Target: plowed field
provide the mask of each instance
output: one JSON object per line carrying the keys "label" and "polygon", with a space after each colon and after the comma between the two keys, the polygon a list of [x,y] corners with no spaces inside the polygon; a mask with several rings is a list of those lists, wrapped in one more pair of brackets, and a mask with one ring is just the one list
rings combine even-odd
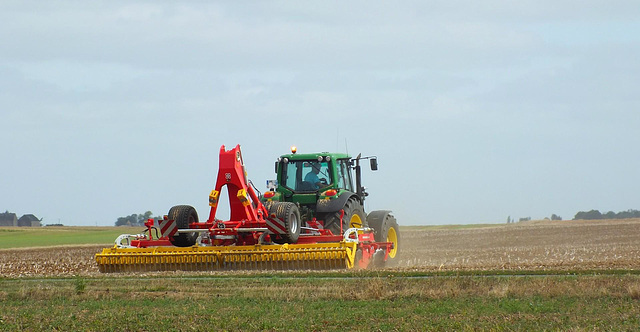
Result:
{"label": "plowed field", "polygon": [[566,270],[611,269],[640,269],[640,220],[613,220],[611,221],[536,221],[481,228],[426,230],[407,228],[403,229],[402,255],[398,267],[425,270]]}
{"label": "plowed field", "polygon": [[[401,245],[397,265],[392,269],[421,271],[492,270],[579,270],[602,269],[640,269],[640,220],[620,220],[616,221],[586,221],[532,222],[480,227],[402,227],[401,232]],[[93,256],[106,245],[68,246],[42,248],[0,249],[0,277],[93,275],[98,273]]]}

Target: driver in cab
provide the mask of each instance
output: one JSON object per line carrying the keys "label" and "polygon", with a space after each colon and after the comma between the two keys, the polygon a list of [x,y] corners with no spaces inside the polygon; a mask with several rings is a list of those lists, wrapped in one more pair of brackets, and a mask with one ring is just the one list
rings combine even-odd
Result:
{"label": "driver in cab", "polygon": [[321,165],[317,162],[313,162],[312,164],[311,162],[311,171],[305,175],[304,181],[311,183],[314,187],[314,189],[318,189],[327,185],[327,180],[324,178],[319,178],[318,175],[320,172]]}

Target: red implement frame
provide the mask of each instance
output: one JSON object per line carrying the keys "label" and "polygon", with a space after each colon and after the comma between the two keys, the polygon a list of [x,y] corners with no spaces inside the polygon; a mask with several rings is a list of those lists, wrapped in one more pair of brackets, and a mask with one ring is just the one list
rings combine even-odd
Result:
{"label": "red implement frame", "polygon": [[236,227],[240,226],[245,227],[265,227],[266,224],[264,218],[268,213],[265,207],[261,204],[257,195],[252,187],[248,186],[247,176],[242,157],[239,145],[228,151],[225,150],[224,144],[220,149],[219,168],[215,189],[210,196],[210,203],[211,209],[207,223],[213,224],[216,220],[215,218],[218,205],[218,198],[223,186],[227,186],[230,206],[230,220],[224,223],[227,226]]}

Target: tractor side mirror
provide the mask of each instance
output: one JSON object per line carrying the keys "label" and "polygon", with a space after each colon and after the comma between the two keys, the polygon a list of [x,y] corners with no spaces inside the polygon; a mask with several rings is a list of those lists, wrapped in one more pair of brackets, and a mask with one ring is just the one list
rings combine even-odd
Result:
{"label": "tractor side mirror", "polygon": [[372,171],[377,171],[378,169],[378,167],[377,158],[371,158],[370,161],[370,166]]}
{"label": "tractor side mirror", "polygon": [[275,166],[274,170],[275,168],[274,173],[276,173],[277,175],[278,169],[278,162],[275,162]]}

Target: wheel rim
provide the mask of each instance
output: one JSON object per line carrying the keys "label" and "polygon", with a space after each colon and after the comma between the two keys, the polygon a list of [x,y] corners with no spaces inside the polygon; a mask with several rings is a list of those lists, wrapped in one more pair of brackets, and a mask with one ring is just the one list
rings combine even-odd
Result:
{"label": "wheel rim", "polygon": [[291,224],[290,226],[290,230],[292,234],[295,234],[297,232],[298,228],[298,222],[297,217],[295,213],[292,213],[290,217]]}
{"label": "wheel rim", "polygon": [[363,224],[361,219],[359,215],[356,213],[354,213],[351,218],[348,225],[349,228],[361,228]]}
{"label": "wheel rim", "polygon": [[398,242],[398,237],[395,228],[391,227],[390,227],[387,234],[387,238],[386,241],[389,242],[393,243],[393,248],[389,253],[389,257],[391,258],[395,258],[397,252]]}

